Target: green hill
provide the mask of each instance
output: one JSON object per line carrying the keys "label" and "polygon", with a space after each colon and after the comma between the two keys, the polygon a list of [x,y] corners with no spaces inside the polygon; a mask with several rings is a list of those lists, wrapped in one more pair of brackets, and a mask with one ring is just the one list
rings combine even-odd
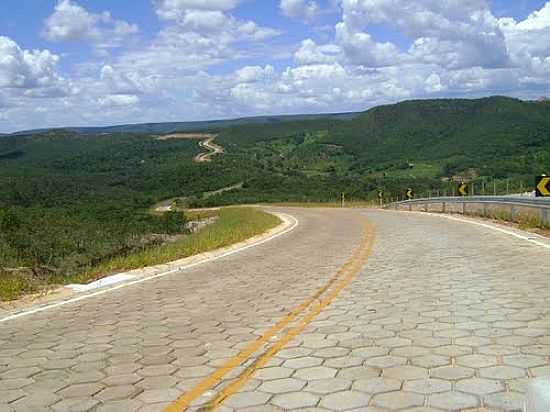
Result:
{"label": "green hill", "polygon": [[[153,235],[173,233],[180,224],[149,212],[152,205],[166,199],[179,198],[185,206],[205,206],[239,203],[294,201],[335,201],[343,191],[350,200],[374,200],[379,189],[383,189],[388,197],[398,197],[410,186],[421,196],[430,190],[451,193],[456,186],[449,178],[456,175],[470,179],[480,188],[486,183],[500,192],[526,190],[532,186],[534,174],[550,173],[550,102],[526,102],[501,96],[476,100],[457,100],[453,99],[410,101],[374,108],[361,114],[325,115],[245,119],[230,123],[213,122],[197,128],[218,134],[217,142],[225,148],[225,154],[214,157],[214,162],[197,164],[191,160],[201,151],[196,141],[175,139],[162,141],[155,138],[159,130],[180,131],[177,124],[127,126],[110,135],[102,128],[83,131],[67,129],[50,130],[40,133],[8,135],[0,137],[0,267],[45,267],[58,274],[68,274],[147,245]],[[156,132],[130,133],[124,130],[140,131],[140,126]],[[232,186],[237,188],[212,195],[218,190]]]}

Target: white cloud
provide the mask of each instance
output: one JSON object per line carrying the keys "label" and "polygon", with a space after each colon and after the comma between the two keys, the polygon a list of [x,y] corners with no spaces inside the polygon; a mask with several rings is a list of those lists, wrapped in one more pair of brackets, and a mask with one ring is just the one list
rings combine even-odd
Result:
{"label": "white cloud", "polygon": [[7,37],[0,36],[0,89],[5,88],[30,89],[42,89],[59,88],[64,81],[58,72],[59,57],[48,50],[22,50],[17,43]]}
{"label": "white cloud", "polygon": [[55,7],[54,13],[46,19],[44,29],[42,34],[47,39],[53,41],[78,41],[83,40],[97,43],[104,47],[119,45],[123,39],[138,32],[138,26],[122,20],[115,20],[108,11],[97,14],[91,13],[78,4],[70,0],[60,0]]}
{"label": "white cloud", "polygon": [[304,65],[324,63],[332,63],[341,59],[342,50],[339,46],[332,44],[318,46],[312,39],[307,39],[302,41],[300,48],[295,52],[294,57],[295,60],[298,65]]}
{"label": "white cloud", "polygon": [[257,66],[246,66],[236,71],[235,78],[238,83],[253,83],[271,78],[274,74],[274,68],[270,65],[266,65],[265,67]]}
{"label": "white cloud", "polygon": [[308,20],[313,18],[320,13],[320,8],[317,2],[312,0],[281,0],[279,6],[282,13],[286,16],[294,18],[302,18]]}
{"label": "white cloud", "polygon": [[135,95],[119,94],[117,95],[109,95],[98,99],[99,104],[104,107],[119,107],[132,106],[137,104],[140,100],[138,96]]}
{"label": "white cloud", "polygon": [[[492,15],[486,0],[419,0],[415,1],[403,0],[342,0],[343,20],[339,27],[344,45],[354,51],[353,43],[366,43],[362,47],[373,48],[368,43],[373,41],[367,31],[370,24],[383,24],[401,32],[416,41],[411,50],[412,58],[428,63],[437,60],[440,65],[455,68],[471,67],[474,63],[479,66],[492,68],[505,67],[508,63],[507,51],[504,36],[499,27],[497,19]],[[389,49],[388,43],[384,43],[383,49]],[[382,48],[377,44],[376,49]]]}
{"label": "white cloud", "polygon": [[153,0],[153,2],[157,15],[163,19],[168,20],[181,20],[189,10],[216,11],[228,11],[235,8],[238,4],[240,0]]}

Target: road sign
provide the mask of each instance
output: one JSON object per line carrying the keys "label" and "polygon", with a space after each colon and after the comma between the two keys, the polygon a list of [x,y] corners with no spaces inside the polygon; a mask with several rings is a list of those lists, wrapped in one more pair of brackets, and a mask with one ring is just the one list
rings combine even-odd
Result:
{"label": "road sign", "polygon": [[539,197],[550,197],[550,177],[546,176],[540,176],[536,178],[536,196]]}
{"label": "road sign", "polygon": [[468,186],[466,183],[462,182],[459,186],[458,191],[461,196],[467,196],[468,194]]}
{"label": "road sign", "polygon": [[384,192],[381,190],[379,190],[378,193],[378,197],[381,201],[382,200],[384,196]]}
{"label": "road sign", "polygon": [[406,193],[406,195],[409,201],[410,200],[414,198],[414,193],[413,189],[409,188]]}

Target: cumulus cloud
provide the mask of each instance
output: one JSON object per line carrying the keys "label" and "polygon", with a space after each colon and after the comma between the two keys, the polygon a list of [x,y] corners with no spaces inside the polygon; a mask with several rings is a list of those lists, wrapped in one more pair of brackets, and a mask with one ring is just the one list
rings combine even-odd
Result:
{"label": "cumulus cloud", "polygon": [[264,80],[271,78],[274,74],[274,68],[270,65],[266,65],[265,67],[257,66],[246,66],[236,71],[235,76],[237,83],[252,83]]}
{"label": "cumulus cloud", "polygon": [[9,38],[4,36],[0,36],[0,89],[5,88],[30,89],[60,89],[64,80],[58,72],[59,57],[48,50],[22,50],[19,45]]}
{"label": "cumulus cloud", "polygon": [[[504,36],[498,25],[498,21],[492,14],[486,0],[419,0],[415,1],[403,0],[342,0],[343,19],[339,28],[343,45],[352,51],[356,49],[354,43],[364,42],[368,44],[371,40],[367,31],[371,24],[385,24],[416,40],[411,49],[411,54],[418,60],[429,63],[436,60],[442,65],[451,68],[460,68],[469,67],[473,64],[483,67],[505,67],[508,63],[507,49]],[[391,46],[386,45],[375,45],[380,49],[387,49]]]}
{"label": "cumulus cloud", "polygon": [[312,0],[281,0],[279,6],[282,13],[286,16],[294,18],[302,18],[308,20],[313,18],[320,13],[320,8],[317,2]]}
{"label": "cumulus cloud", "polygon": [[57,4],[53,13],[46,19],[42,35],[47,39],[53,41],[78,41],[82,40],[100,43],[104,46],[112,46],[117,45],[128,36],[137,33],[138,29],[137,25],[121,20],[114,19],[108,11],[97,14],[89,12],[85,8],[70,0],[60,0]]}
{"label": "cumulus cloud", "polygon": [[299,49],[295,52],[294,57],[297,64],[302,65],[306,65],[324,63],[332,63],[341,59],[342,49],[338,46],[334,44],[318,45],[311,39],[307,39],[302,41]]}

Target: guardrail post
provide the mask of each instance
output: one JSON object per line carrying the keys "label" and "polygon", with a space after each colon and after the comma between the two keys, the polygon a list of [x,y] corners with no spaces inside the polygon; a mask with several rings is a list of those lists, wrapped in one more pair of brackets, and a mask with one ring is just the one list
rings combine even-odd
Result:
{"label": "guardrail post", "polygon": [[542,208],[541,211],[541,227],[550,226],[549,209],[545,208]]}
{"label": "guardrail post", "polygon": [[462,214],[465,215],[466,215],[466,202],[463,202],[462,205]]}
{"label": "guardrail post", "polygon": [[488,215],[488,210],[487,205],[485,202],[483,205],[483,217],[485,217],[485,219]]}
{"label": "guardrail post", "polygon": [[446,213],[446,202],[442,202],[442,213]]}

